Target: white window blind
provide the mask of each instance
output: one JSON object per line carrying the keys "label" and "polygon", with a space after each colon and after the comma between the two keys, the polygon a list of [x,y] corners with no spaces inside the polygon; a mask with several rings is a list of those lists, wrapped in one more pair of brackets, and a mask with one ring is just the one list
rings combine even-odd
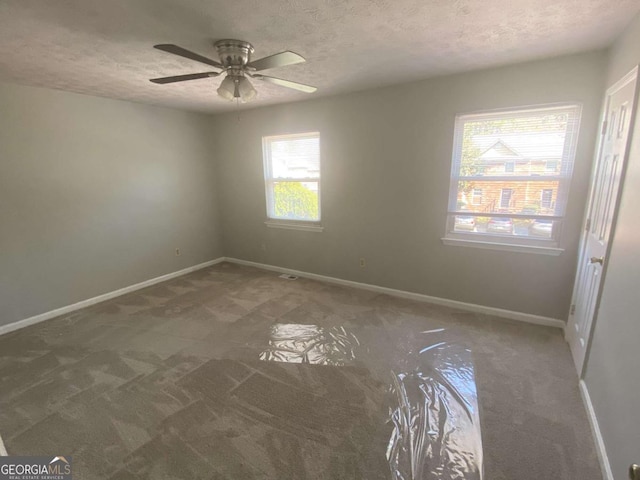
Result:
{"label": "white window blind", "polygon": [[[504,244],[556,247],[566,211],[569,186],[573,170],[581,106],[565,104],[460,115],[456,116],[446,238]],[[473,230],[463,226],[457,217],[471,218],[475,219]],[[476,193],[479,189],[483,192],[480,203]]]}
{"label": "white window blind", "polygon": [[320,137],[318,132],[299,134],[263,137],[263,148],[266,196],[267,204],[267,216],[271,219],[308,222],[320,222]]}

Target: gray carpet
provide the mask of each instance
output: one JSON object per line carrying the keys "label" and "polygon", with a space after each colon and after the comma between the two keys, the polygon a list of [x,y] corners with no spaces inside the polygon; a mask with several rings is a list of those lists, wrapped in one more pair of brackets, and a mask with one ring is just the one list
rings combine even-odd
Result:
{"label": "gray carpet", "polygon": [[577,377],[561,331],[303,279],[285,281],[273,273],[225,263],[0,337],[0,432],[10,455],[71,455],[77,479],[479,479],[500,480],[601,479],[591,433],[577,387]]}

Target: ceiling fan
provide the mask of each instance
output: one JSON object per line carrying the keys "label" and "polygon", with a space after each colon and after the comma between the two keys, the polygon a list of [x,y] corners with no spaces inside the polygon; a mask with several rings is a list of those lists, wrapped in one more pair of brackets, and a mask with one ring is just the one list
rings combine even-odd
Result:
{"label": "ceiling fan", "polygon": [[214,42],[220,61],[216,61],[200,55],[173,44],[163,44],[155,45],[154,48],[215,67],[221,70],[151,79],[152,83],[165,84],[219,76],[225,74],[224,79],[217,90],[218,95],[228,100],[237,99],[243,103],[253,100],[257,94],[255,89],[247,77],[286,87],[308,93],[316,92],[316,87],[278,78],[255,73],[268,69],[306,62],[303,57],[291,51],[286,51],[256,60],[251,62],[251,56],[254,51],[253,45],[245,41],[227,39]]}

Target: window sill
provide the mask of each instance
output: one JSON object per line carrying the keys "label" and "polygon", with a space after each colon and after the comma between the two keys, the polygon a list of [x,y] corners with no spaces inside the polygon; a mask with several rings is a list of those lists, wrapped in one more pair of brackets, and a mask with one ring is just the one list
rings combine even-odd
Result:
{"label": "window sill", "polygon": [[325,228],[318,223],[310,222],[303,222],[280,220],[274,220],[265,220],[265,225],[270,228],[276,228],[294,230],[317,232],[322,232]]}
{"label": "window sill", "polygon": [[453,238],[445,238],[447,237],[441,239],[445,245],[477,248],[493,250],[508,251],[523,253],[548,255],[553,256],[560,256],[564,251],[564,249],[553,247],[547,247],[528,245],[493,242]]}

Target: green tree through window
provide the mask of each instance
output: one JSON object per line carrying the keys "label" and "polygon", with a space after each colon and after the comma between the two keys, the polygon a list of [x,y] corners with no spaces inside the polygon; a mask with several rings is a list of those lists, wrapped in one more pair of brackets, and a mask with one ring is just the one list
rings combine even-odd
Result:
{"label": "green tree through window", "polygon": [[274,185],[274,209],[276,217],[306,220],[314,220],[319,217],[318,206],[318,197],[316,193],[307,188],[300,182],[281,182]]}

